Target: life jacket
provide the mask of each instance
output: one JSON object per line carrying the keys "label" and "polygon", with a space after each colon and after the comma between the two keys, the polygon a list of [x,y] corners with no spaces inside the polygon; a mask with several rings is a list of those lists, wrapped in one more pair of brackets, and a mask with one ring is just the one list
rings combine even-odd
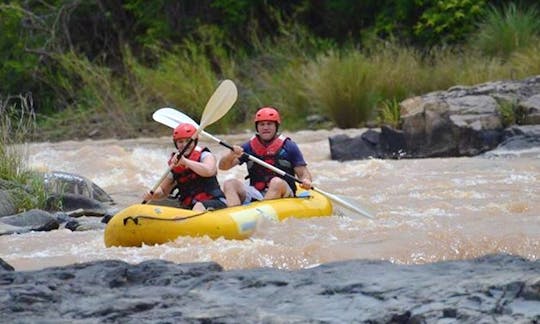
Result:
{"label": "life jacket", "polygon": [[[288,174],[294,175],[294,169],[292,166],[291,162],[286,159],[286,151],[284,148],[286,141],[291,139],[283,135],[274,138],[268,145],[264,145],[260,140],[258,136],[254,136],[250,139],[249,144],[250,150],[249,154],[253,155],[269,164],[274,166],[282,170]],[[289,184],[294,194],[296,191],[295,181],[285,177],[281,176],[265,167],[248,160],[247,164],[248,174],[247,178],[251,179],[249,183],[260,191],[266,190],[272,177],[278,176],[284,179]]]}
{"label": "life jacket", "polygon": [[[203,177],[196,173],[190,169],[183,166],[176,166],[171,169],[176,185],[175,189],[178,190],[178,198],[182,207],[191,209],[196,202],[201,202],[212,199],[224,197],[224,193],[221,190],[216,176],[208,177]],[[208,148],[203,148],[196,146],[192,151],[187,158],[191,160],[199,162],[204,151],[210,152]],[[173,165],[174,156],[177,154],[173,152],[168,162],[169,166]]]}

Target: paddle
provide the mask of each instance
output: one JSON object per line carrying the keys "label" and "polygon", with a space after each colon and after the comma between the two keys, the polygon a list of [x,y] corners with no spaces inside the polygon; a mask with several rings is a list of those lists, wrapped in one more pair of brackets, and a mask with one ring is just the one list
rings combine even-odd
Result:
{"label": "paddle", "polygon": [[[157,110],[153,115],[154,120],[170,127],[174,128],[181,123],[190,123],[197,127],[198,127],[196,122],[186,115],[172,108],[166,108],[168,107]],[[373,218],[370,212],[359,206],[354,205],[335,195],[324,191],[318,188],[312,187],[312,190],[316,191],[327,197],[331,200],[360,214],[368,218]],[[261,160],[254,156],[244,153],[247,158],[256,163],[271,170],[276,173],[282,176],[293,180],[298,183],[302,183],[301,180],[266,162]],[[232,146],[224,142],[218,138],[202,130],[199,133],[215,141],[231,150],[234,150]]]}
{"label": "paddle", "polygon": [[[231,108],[235,102],[238,94],[237,89],[233,81],[229,80],[223,80],[208,101],[202,114],[201,120],[201,124],[197,125],[191,118],[189,122],[197,128],[196,133],[192,136],[181,152],[177,153],[176,156],[182,156],[197,136],[202,132],[204,128],[214,123],[226,114]],[[169,167],[149,193],[153,194],[155,192],[162,182],[167,176],[170,171]],[[186,123],[184,122],[177,122],[173,128],[175,128],[181,123]],[[144,200],[141,204],[145,204],[149,201]]]}

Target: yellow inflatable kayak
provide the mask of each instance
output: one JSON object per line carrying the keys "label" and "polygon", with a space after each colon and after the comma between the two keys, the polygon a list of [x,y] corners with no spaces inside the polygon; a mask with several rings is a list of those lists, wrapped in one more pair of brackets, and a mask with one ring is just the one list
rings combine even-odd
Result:
{"label": "yellow inflatable kayak", "polygon": [[277,221],[292,217],[302,218],[328,216],[332,215],[332,205],[329,199],[316,191],[305,191],[300,190],[297,198],[286,198],[254,202],[248,205],[233,207],[200,213],[189,210],[171,207],[145,204],[133,205],[119,212],[110,219],[105,229],[104,238],[106,247],[117,246],[135,246],[161,244],[174,240],[180,236],[207,236],[213,239],[221,237],[228,239],[244,239],[250,237],[256,229],[257,222],[263,217]]}

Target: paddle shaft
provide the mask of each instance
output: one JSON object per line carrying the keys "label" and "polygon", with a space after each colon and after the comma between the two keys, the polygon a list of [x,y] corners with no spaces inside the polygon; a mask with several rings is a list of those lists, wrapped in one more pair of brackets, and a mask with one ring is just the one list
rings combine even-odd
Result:
{"label": "paddle shaft", "polygon": [[[168,107],[160,109],[153,114],[153,118],[157,121],[162,123],[172,128],[176,127],[178,124],[187,122],[192,124],[198,126],[196,122],[186,115],[172,108],[166,108]],[[312,187],[311,189],[320,193],[328,198],[357,213],[368,218],[373,218],[372,213],[341,198],[333,194],[331,194],[320,189]],[[244,153],[250,160],[273,171],[282,176],[300,183],[302,182],[293,176],[251,155]],[[201,134],[228,148],[228,149],[233,150],[232,146],[222,141],[218,138],[208,133],[201,130]]]}
{"label": "paddle shaft", "polygon": [[[207,103],[202,114],[200,127],[198,124],[197,127],[197,132],[190,139],[178,156],[182,157],[185,152],[194,140],[203,130],[206,127],[220,119],[223,115],[227,113],[235,102],[237,98],[237,89],[234,83],[230,80],[223,80],[207,102]],[[154,186],[150,192],[152,196],[155,191],[159,187],[170,171],[170,167],[160,179],[158,183]],[[148,203],[147,201],[143,201],[142,204]],[[173,127],[174,129],[179,123]]]}
{"label": "paddle shaft", "polygon": [[[171,170],[169,167],[164,173],[160,179],[152,189],[151,188],[150,194],[153,195],[158,188]],[[190,140],[188,142],[181,151],[175,154],[175,157],[182,156],[194,140],[191,137]],[[151,200],[145,201],[147,200],[143,200],[141,204],[145,204],[151,201]]]}
{"label": "paddle shaft", "polygon": [[[252,155],[243,152],[243,157],[248,159],[264,167],[269,169],[283,177],[293,180],[296,182],[301,184],[303,182],[301,180],[270,164]],[[365,211],[330,193],[324,191],[318,188],[312,186],[311,189],[320,193],[326,196],[330,199],[350,209],[355,211],[368,218],[372,219],[373,217]],[[218,138],[202,130],[201,134],[217,142],[221,145],[231,150],[232,152],[233,148],[230,144],[224,142]]]}

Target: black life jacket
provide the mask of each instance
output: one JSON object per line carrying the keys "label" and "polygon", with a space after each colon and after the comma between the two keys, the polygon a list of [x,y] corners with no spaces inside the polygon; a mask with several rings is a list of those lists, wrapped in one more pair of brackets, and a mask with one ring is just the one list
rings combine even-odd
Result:
{"label": "black life jacket", "polygon": [[[249,149],[247,153],[253,155],[261,160],[282,170],[288,174],[294,175],[294,169],[290,161],[286,159],[287,152],[284,148],[285,142],[291,139],[280,134],[280,136],[274,138],[269,144],[265,145],[261,142],[258,136],[253,136],[250,140],[249,145]],[[272,177],[278,176],[284,179],[289,184],[294,194],[296,191],[296,185],[294,180],[281,176],[265,167],[251,161],[247,161],[248,176],[246,177],[250,179],[250,184],[260,191],[266,190]]]}
{"label": "black life jacket", "polygon": [[[224,193],[221,190],[216,176],[208,177],[203,177],[196,173],[190,169],[183,166],[177,166],[172,169],[173,177],[176,182],[176,188],[178,191],[178,198],[182,207],[191,209],[196,202],[201,202],[212,199],[224,197]],[[196,146],[187,158],[191,160],[199,162],[204,151],[210,152],[208,148],[203,148]],[[172,153],[168,162],[169,166],[173,164],[173,160],[176,153]]]}

